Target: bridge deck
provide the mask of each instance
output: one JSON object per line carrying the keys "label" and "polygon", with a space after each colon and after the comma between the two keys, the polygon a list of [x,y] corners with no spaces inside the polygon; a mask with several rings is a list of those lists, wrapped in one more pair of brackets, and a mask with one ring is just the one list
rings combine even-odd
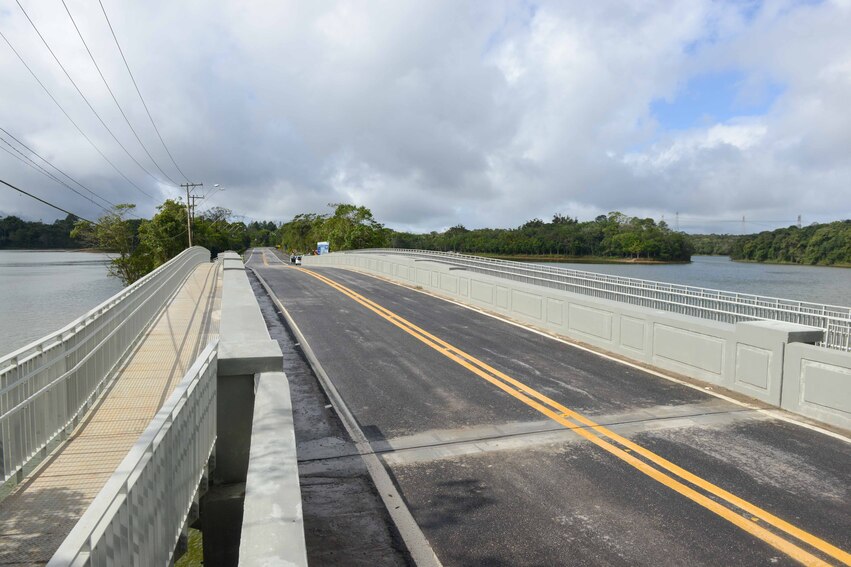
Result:
{"label": "bridge deck", "polygon": [[[738,565],[851,564],[851,488],[851,446],[846,437],[816,430],[779,412],[766,412],[715,394],[711,387],[692,386],[660,373],[651,373],[512,323],[376,277],[334,267],[288,268],[273,251],[257,252],[249,262],[267,282],[301,332],[300,349],[309,347],[374,453],[378,455],[398,491],[392,506],[406,505],[434,552],[445,565]],[[298,448],[300,474],[329,475],[330,467],[353,454],[335,438],[318,428],[305,443],[303,433]],[[369,557],[372,565],[384,565],[368,537],[360,539],[337,556],[351,558]],[[306,529],[309,558],[323,562],[326,531]],[[307,511],[313,501],[330,499],[305,482],[302,486]]]}
{"label": "bridge deck", "polygon": [[51,456],[7,498],[0,503],[0,565],[29,565],[46,563],[59,546],[178,383],[202,349],[218,332],[221,274],[217,264],[199,265],[124,363],[112,385],[65,444]]}

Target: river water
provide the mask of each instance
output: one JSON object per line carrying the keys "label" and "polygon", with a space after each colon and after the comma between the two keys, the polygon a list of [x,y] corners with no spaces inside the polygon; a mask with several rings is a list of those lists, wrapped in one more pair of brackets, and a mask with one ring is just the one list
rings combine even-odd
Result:
{"label": "river water", "polygon": [[18,251],[0,250],[0,356],[7,354],[63,327],[121,290],[122,286],[119,280],[107,276],[108,255],[97,253],[65,251]]}
{"label": "river water", "polygon": [[[107,277],[108,256],[103,254],[67,251],[0,251],[0,357],[62,327],[118,292],[122,287],[118,279]],[[690,264],[651,265],[631,264],[551,264],[566,268],[717,289],[845,306],[851,305],[851,269],[802,266],[736,263],[725,257],[695,256]]]}
{"label": "river water", "polygon": [[714,289],[842,306],[851,306],[851,269],[813,266],[765,264],[733,262],[727,256],[693,256],[690,264],[594,264],[552,263],[548,265],[586,271]]}

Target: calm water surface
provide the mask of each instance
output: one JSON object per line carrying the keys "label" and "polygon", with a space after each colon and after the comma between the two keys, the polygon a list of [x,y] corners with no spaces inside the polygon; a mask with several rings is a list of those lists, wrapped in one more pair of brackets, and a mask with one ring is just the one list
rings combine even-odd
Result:
{"label": "calm water surface", "polygon": [[722,290],[851,307],[851,269],[810,266],[759,264],[733,262],[726,256],[693,256],[690,264],[649,265],[635,264],[547,264],[573,269]]}
{"label": "calm water surface", "polygon": [[0,338],[0,357],[63,327],[118,292],[123,287],[118,279],[107,277],[108,255],[85,252],[57,251],[0,251]]}

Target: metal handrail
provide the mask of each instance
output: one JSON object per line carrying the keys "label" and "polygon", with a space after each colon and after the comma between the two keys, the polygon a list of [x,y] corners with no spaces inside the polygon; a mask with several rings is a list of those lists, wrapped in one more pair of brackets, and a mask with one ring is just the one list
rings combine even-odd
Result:
{"label": "metal handrail", "polygon": [[72,530],[51,559],[47,566],[128,565],[171,565],[173,561],[175,548],[196,496],[198,488],[216,440],[216,382],[218,340],[206,347]]}
{"label": "metal handrail", "polygon": [[751,320],[778,320],[825,328],[825,338],[821,346],[847,351],[851,350],[851,307],[828,305],[647,280],[602,274],[553,266],[538,265],[460,254],[427,250],[397,249],[368,249],[345,252],[397,255],[428,260],[459,267],[475,272],[619,302],[729,323]]}
{"label": "metal handrail", "polygon": [[0,359],[0,481],[4,482],[16,476],[18,481],[23,477],[24,469],[46,456],[49,446],[75,426],[100,392],[113,370],[196,265],[209,261],[209,251],[198,246],[184,252],[63,328]]}

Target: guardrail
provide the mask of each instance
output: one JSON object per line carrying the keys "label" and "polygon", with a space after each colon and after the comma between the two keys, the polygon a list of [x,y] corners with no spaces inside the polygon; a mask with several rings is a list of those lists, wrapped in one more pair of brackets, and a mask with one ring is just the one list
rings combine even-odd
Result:
{"label": "guardrail", "polygon": [[187,250],[60,330],[0,359],[0,483],[15,477],[20,481],[26,467],[45,457],[51,444],[69,433],[105,386],[107,378],[195,266],[210,260],[210,252],[198,246]]}
{"label": "guardrail", "polygon": [[752,320],[776,320],[823,328],[825,332],[825,340],[820,346],[851,352],[851,307],[835,306],[638,279],[556,267],[530,264],[439,251],[399,249],[365,249],[345,253],[365,253],[392,254],[425,259],[463,268],[470,271],[599,298],[732,324]]}
{"label": "guardrail", "polygon": [[216,440],[217,341],[207,346],[51,559],[48,566],[123,565],[173,565],[175,548],[196,497],[198,488]]}

